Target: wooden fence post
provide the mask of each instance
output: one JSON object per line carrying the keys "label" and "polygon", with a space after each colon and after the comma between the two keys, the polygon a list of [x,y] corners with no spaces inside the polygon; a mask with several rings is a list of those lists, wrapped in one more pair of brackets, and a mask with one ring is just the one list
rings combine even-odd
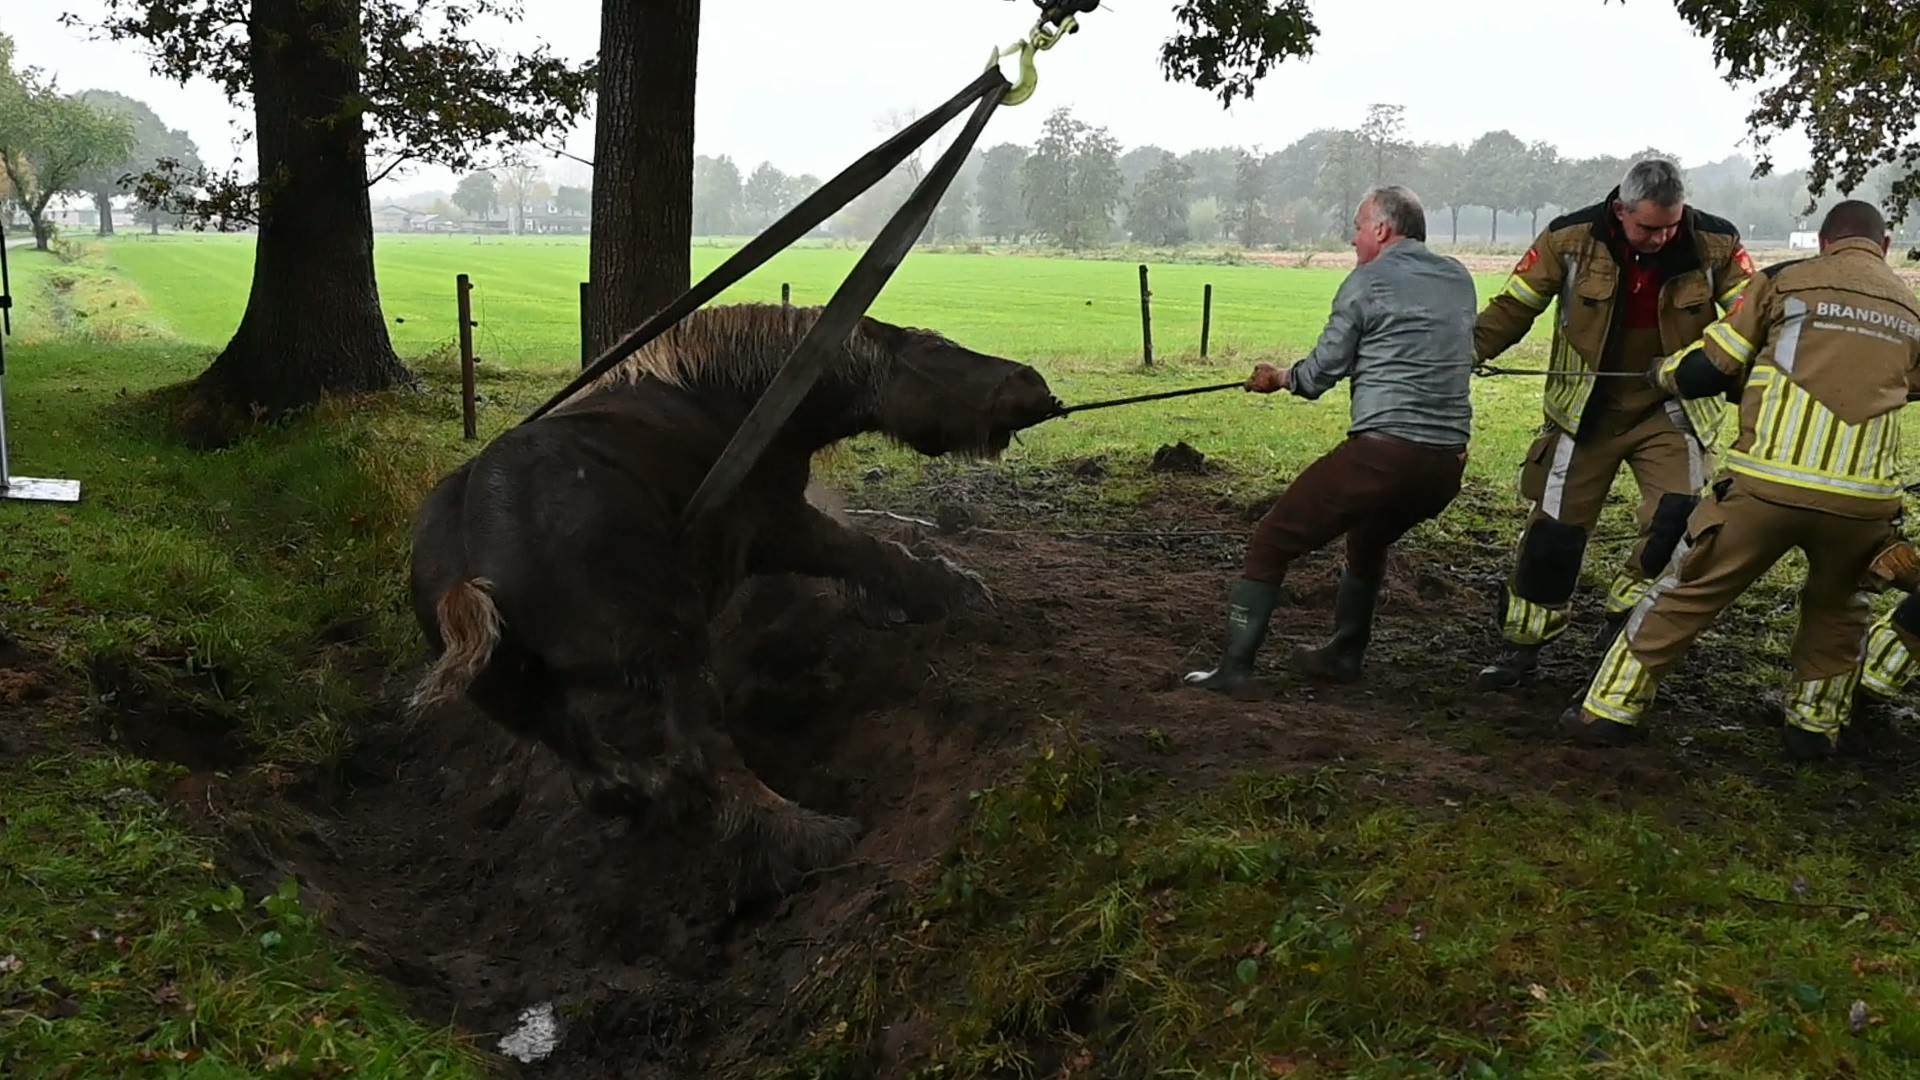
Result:
{"label": "wooden fence post", "polygon": [[469,441],[477,438],[476,392],[475,383],[475,360],[473,351],[470,291],[472,287],[469,275],[462,273],[456,276],[457,307],[459,323],[459,344],[461,359],[464,437]]}
{"label": "wooden fence post", "polygon": [[1200,356],[1203,360],[1208,356],[1210,331],[1211,308],[1213,293],[1213,287],[1210,282],[1203,286],[1203,316],[1200,340]]}
{"label": "wooden fence post", "polygon": [[1153,367],[1153,355],[1151,325],[1150,304],[1149,272],[1147,264],[1140,264],[1138,268],[1144,366]]}
{"label": "wooden fence post", "polygon": [[791,307],[791,288],[790,283],[783,282],[781,286],[781,301],[783,308]]}
{"label": "wooden fence post", "polygon": [[588,366],[592,358],[590,347],[590,289],[589,282],[583,281],[579,284],[580,359],[582,370]]}

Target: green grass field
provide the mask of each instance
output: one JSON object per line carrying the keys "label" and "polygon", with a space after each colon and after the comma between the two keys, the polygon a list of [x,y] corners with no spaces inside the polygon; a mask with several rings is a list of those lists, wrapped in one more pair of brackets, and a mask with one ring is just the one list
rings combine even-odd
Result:
{"label": "green grass field", "polygon": [[[1091,748],[1063,741],[981,795],[935,891],[907,899],[899,953],[873,961],[893,982],[846,980],[794,1025],[817,1033],[777,1075],[835,1080],[863,1073],[877,986],[923,994],[948,1052],[940,1076],[1021,1075],[1026,1039],[1078,1039],[1070,1004],[1093,971],[1139,1024],[1093,1035],[1149,1075],[1225,1077],[1913,1077],[1920,1065],[1918,801],[1834,772],[1747,767],[1690,781],[1632,805],[1525,794],[1437,809],[1400,800],[1395,777],[1362,760],[1316,774],[1244,777],[1199,799],[1095,761]],[[580,241],[381,237],[377,263],[396,345],[423,373],[429,392],[332,407],[218,453],[190,452],[170,437],[161,389],[193,378],[229,335],[246,297],[251,244],[244,237],[124,236],[70,261],[16,251],[7,399],[18,471],[84,479],[87,496],[74,508],[0,504],[0,660],[11,638],[47,659],[56,692],[18,709],[0,693],[0,1077],[469,1077],[486,1071],[469,1040],[419,1021],[306,913],[293,890],[245,894],[173,799],[177,773],[97,734],[128,695],[227,722],[254,744],[253,770],[326,770],[338,762],[369,699],[354,662],[405,668],[420,651],[404,598],[408,519],[422,490],[466,454],[444,344],[452,337],[454,273],[474,276],[487,432],[510,425],[577,364],[576,291],[586,252]],[[875,313],[1036,363],[1069,401],[1237,378],[1255,356],[1296,357],[1314,337],[1342,271],[1154,265],[1156,331],[1164,366],[1141,371],[1133,263],[921,252],[909,257]],[[1252,502],[1339,438],[1347,412],[1338,392],[1318,404],[1229,394],[1102,413],[1034,430],[1000,468],[1019,471],[1096,453],[1114,464],[1089,514],[1123,515],[1154,447],[1183,438],[1231,467],[1199,483]],[[1472,490],[1452,517],[1516,524],[1511,478],[1537,419],[1538,382],[1480,380]],[[788,253],[740,288],[736,298],[823,300],[856,253],[817,246]],[[1754,631],[1754,683],[1775,683],[1792,601],[1777,573]],[[1447,528],[1416,534],[1449,567],[1498,561]],[[1215,285],[1215,358],[1197,360],[1199,290]],[[831,465],[837,476],[905,457],[865,443]],[[1155,905],[1171,889],[1192,916],[1169,923]],[[1516,360],[1539,365],[1538,335]],[[701,271],[725,252],[696,249]]]}
{"label": "green grass field", "polygon": [[[1067,401],[1090,400],[1231,380],[1259,359],[1291,361],[1312,347],[1350,256],[1325,256],[1326,269],[1171,264],[1150,268],[1157,368],[1142,369],[1137,271],[1133,263],[995,254],[917,252],[909,256],[872,309],[876,318],[937,329],[971,347],[1034,363]],[[476,350],[485,364],[562,380],[561,369],[578,363],[578,284],[587,267],[584,239],[426,237],[381,235],[375,247],[381,294],[395,346],[406,357],[446,347],[455,336],[454,277],[465,272],[475,281]],[[1024,452],[1040,460],[1103,454],[1136,455],[1180,438],[1258,478],[1287,476],[1338,438],[1346,422],[1346,392],[1338,388],[1317,403],[1223,394],[1092,414],[1042,427],[1022,437]],[[105,265],[138,286],[159,326],[181,341],[217,351],[241,316],[251,267],[251,238],[237,236],[118,237],[104,247]],[[1476,384],[1476,451],[1471,474],[1482,481],[1507,482],[1538,419],[1538,380],[1489,380]],[[779,301],[781,282],[792,283],[795,304],[823,304],[859,256],[857,250],[808,246],[783,253],[726,294],[722,301]],[[1215,286],[1209,360],[1198,358],[1203,286]],[[1544,325],[1512,355],[1517,364],[1542,364]],[[717,267],[728,251],[695,247],[695,275]],[[1501,287],[1500,275],[1478,278],[1484,296]]]}

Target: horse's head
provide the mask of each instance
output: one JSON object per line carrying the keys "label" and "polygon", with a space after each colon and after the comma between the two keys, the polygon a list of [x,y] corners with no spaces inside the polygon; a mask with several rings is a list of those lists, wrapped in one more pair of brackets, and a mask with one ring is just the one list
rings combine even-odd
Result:
{"label": "horse's head", "polygon": [[995,457],[1008,446],[1013,433],[1049,418],[1061,407],[1044,378],[1030,366],[967,349],[933,332],[898,327],[868,319],[865,328],[872,339],[886,347],[892,358],[878,389],[877,420],[882,431],[923,454]]}

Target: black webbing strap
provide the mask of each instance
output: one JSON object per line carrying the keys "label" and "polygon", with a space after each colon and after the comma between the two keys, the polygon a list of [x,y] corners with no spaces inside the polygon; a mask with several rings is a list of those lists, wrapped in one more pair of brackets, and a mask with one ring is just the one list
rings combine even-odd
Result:
{"label": "black webbing strap", "polygon": [[687,531],[697,530],[706,517],[730,498],[812,387],[925,228],[939,202],[1010,85],[996,70],[966,125],[865,252],[750,411],[687,505],[682,520]]}
{"label": "black webbing strap", "polygon": [[990,92],[1004,92],[1009,85],[996,66],[988,69],[952,98],[874,148],[795,207],[689,289],[597,357],[562,389],[529,415],[523,423],[540,418],[583,387],[681,321],[686,316],[750,273],[876,184],[960,112]]}
{"label": "black webbing strap", "polygon": [[1059,408],[1050,418],[1062,417],[1083,412],[1202,394],[1213,393],[1236,389],[1246,389],[1245,380],[1228,383],[1215,384],[1072,405]]}

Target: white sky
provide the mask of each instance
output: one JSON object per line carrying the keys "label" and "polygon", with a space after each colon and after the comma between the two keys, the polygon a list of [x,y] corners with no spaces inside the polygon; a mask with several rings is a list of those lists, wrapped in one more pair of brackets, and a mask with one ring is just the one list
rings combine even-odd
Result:
{"label": "white sky", "polygon": [[[1440,4],[1415,0],[1322,0],[1314,5],[1321,32],[1313,59],[1283,65],[1260,84],[1253,99],[1226,112],[1209,93],[1165,83],[1157,65],[1158,44],[1174,30],[1169,0],[1109,0],[1080,31],[1040,58],[1040,90],[1026,105],[1000,110],[981,142],[1031,142],[1047,110],[1069,104],[1083,120],[1106,126],[1127,147],[1151,142],[1176,151],[1226,144],[1275,150],[1314,127],[1352,125],[1372,101],[1404,104],[1410,136],[1422,141],[1467,141],[1493,127],[1556,143],[1567,156],[1627,152],[1652,144],[1697,164],[1743,150],[1750,93],[1720,81],[1707,43],[1694,37],[1664,0],[1477,0]],[[883,136],[889,114],[935,105],[977,73],[994,45],[1017,40],[1034,15],[1029,0],[706,0],[701,31],[696,140],[699,153],[732,155],[744,172],[766,159],[787,171],[831,175]],[[58,24],[61,12],[95,13],[98,0],[0,0],[0,31],[15,36],[18,62],[51,70],[67,91],[105,87],[148,101],[169,125],[188,129],[209,163],[223,163],[235,153],[232,124],[249,120],[209,83],[176,85],[150,75],[145,57],[132,46],[100,41]],[[542,37],[563,55],[584,59],[597,48],[597,0],[525,0],[532,17],[501,41]],[[381,185],[381,196],[452,185],[445,171],[421,168]],[[1796,137],[1778,144],[1781,167],[1802,163],[1805,143]],[[567,140],[571,151],[591,158],[591,126],[584,125]],[[563,180],[585,173],[579,165],[556,163],[551,171]]]}

